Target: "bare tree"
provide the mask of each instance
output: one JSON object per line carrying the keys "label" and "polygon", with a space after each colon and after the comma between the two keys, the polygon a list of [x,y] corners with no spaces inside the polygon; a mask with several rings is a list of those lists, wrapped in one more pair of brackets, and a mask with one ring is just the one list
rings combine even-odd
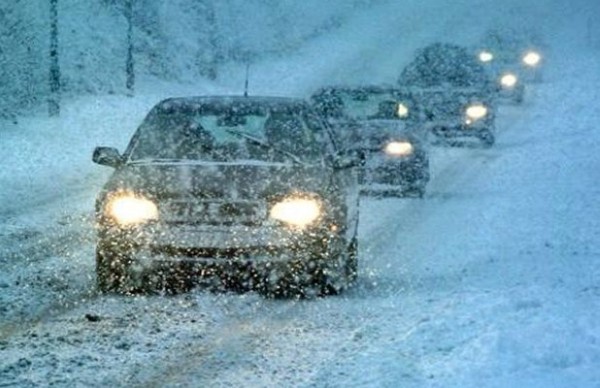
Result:
{"label": "bare tree", "polygon": [[49,106],[49,116],[56,116],[60,115],[60,96],[61,76],[59,63],[58,44],[58,0],[50,0],[50,66],[49,79],[50,95],[48,100]]}
{"label": "bare tree", "polygon": [[135,76],[134,68],[133,47],[133,4],[134,0],[126,0],[125,9],[125,15],[128,23],[127,38],[127,48],[126,71],[126,82],[127,94],[132,96],[134,92]]}
{"label": "bare tree", "polygon": [[219,58],[218,31],[215,9],[212,2],[209,1],[204,3],[204,6],[206,14],[206,18],[208,29],[209,48],[210,52],[209,61],[207,68],[207,75],[209,79],[214,80],[217,78],[218,74],[217,70]]}

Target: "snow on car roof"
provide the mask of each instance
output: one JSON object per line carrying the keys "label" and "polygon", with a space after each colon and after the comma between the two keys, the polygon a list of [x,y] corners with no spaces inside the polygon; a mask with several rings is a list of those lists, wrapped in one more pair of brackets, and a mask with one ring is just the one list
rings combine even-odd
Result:
{"label": "snow on car roof", "polygon": [[266,104],[275,106],[282,105],[289,106],[308,107],[308,104],[301,98],[270,96],[194,96],[190,97],[175,97],[166,99],[160,102],[157,106],[164,108],[167,106],[177,106],[199,104],[204,104],[226,105],[235,104],[254,104],[259,105]]}

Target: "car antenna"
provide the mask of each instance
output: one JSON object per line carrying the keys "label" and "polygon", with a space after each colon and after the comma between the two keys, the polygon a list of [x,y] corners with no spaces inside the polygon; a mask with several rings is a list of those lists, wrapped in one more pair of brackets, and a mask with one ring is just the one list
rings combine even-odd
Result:
{"label": "car antenna", "polygon": [[248,97],[248,93],[249,77],[249,73],[250,63],[249,60],[246,64],[246,73],[245,78],[244,93],[244,97]]}

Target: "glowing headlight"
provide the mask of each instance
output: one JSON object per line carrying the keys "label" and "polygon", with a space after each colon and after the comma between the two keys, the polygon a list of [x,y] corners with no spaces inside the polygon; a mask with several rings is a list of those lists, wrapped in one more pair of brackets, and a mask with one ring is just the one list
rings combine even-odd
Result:
{"label": "glowing headlight", "polygon": [[143,223],[158,218],[158,210],[156,205],[151,200],[129,194],[112,199],[107,206],[108,214],[114,218],[118,223],[126,225]]}
{"label": "glowing headlight", "polygon": [[481,104],[475,104],[477,105],[472,105],[467,108],[466,111],[466,115],[469,120],[474,121],[479,120],[483,118],[487,115],[488,111],[487,107]]}
{"label": "glowing headlight", "polygon": [[401,118],[405,118],[409,115],[409,111],[408,107],[404,104],[403,103],[399,103],[397,106],[396,112],[397,116]]}
{"label": "glowing headlight", "polygon": [[517,83],[518,79],[516,75],[511,73],[506,73],[508,74],[505,74],[501,77],[500,82],[503,87],[510,88],[514,87]]}
{"label": "glowing headlight", "polygon": [[526,53],[523,58],[523,63],[528,66],[532,67],[536,66],[540,63],[541,59],[541,56],[537,52],[531,51],[527,53]]}
{"label": "glowing headlight", "polygon": [[494,56],[491,52],[487,51],[484,51],[480,52],[478,57],[481,62],[486,63],[493,61],[494,57]]}
{"label": "glowing headlight", "polygon": [[305,198],[289,198],[277,203],[270,209],[270,217],[273,219],[284,222],[293,226],[301,228],[305,227],[317,220],[321,213],[321,205],[317,200]]}
{"label": "glowing headlight", "polygon": [[394,141],[387,144],[384,150],[387,155],[394,156],[408,156],[412,154],[414,150],[412,144],[406,141]]}

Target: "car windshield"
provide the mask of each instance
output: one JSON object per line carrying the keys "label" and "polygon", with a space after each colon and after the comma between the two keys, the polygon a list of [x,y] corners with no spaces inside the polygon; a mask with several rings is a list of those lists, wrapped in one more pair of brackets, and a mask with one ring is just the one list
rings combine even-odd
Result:
{"label": "car windshield", "polygon": [[386,93],[374,93],[362,92],[364,93],[349,92],[341,95],[344,105],[344,112],[346,116],[358,120],[364,120],[379,117],[384,117],[387,109],[384,109],[390,105],[395,105],[396,103],[391,95]]}
{"label": "car windshield", "polygon": [[406,130],[399,120],[385,120],[388,122],[380,121],[353,121],[341,123],[337,126],[338,136],[343,139],[347,149],[354,149],[375,148],[379,149],[385,141],[392,138],[407,137]]}
{"label": "car windshield", "polygon": [[488,104],[489,102],[487,98],[481,98],[481,93],[474,93],[467,91],[454,90],[451,94],[442,90],[435,92],[429,92],[425,94],[417,94],[419,101],[429,118],[453,117],[462,116],[466,108],[473,103],[481,103]]}
{"label": "car windshield", "polygon": [[479,63],[475,59],[464,47],[453,44],[448,44],[436,43],[421,49],[413,61],[406,66],[402,72],[399,79],[400,84],[423,88],[439,87],[450,88],[461,88],[465,87],[486,88],[489,81],[484,67]]}
{"label": "car windshield", "polygon": [[[361,121],[361,120],[382,119],[405,119],[414,114],[412,111],[414,106],[413,98],[407,94],[394,91],[376,91],[359,89],[343,90],[338,90],[332,89],[313,96],[313,101],[316,107],[321,111],[323,115],[331,119],[349,119]],[[400,114],[399,109],[400,104],[405,112]]]}
{"label": "car windshield", "polygon": [[157,109],[150,114],[140,127],[133,141],[128,157],[130,161],[157,160],[197,160],[223,162],[246,160],[256,160],[270,162],[308,162],[318,160],[323,150],[322,134],[318,123],[304,112],[291,110],[249,109],[228,108],[210,109],[204,107],[200,109]]}

